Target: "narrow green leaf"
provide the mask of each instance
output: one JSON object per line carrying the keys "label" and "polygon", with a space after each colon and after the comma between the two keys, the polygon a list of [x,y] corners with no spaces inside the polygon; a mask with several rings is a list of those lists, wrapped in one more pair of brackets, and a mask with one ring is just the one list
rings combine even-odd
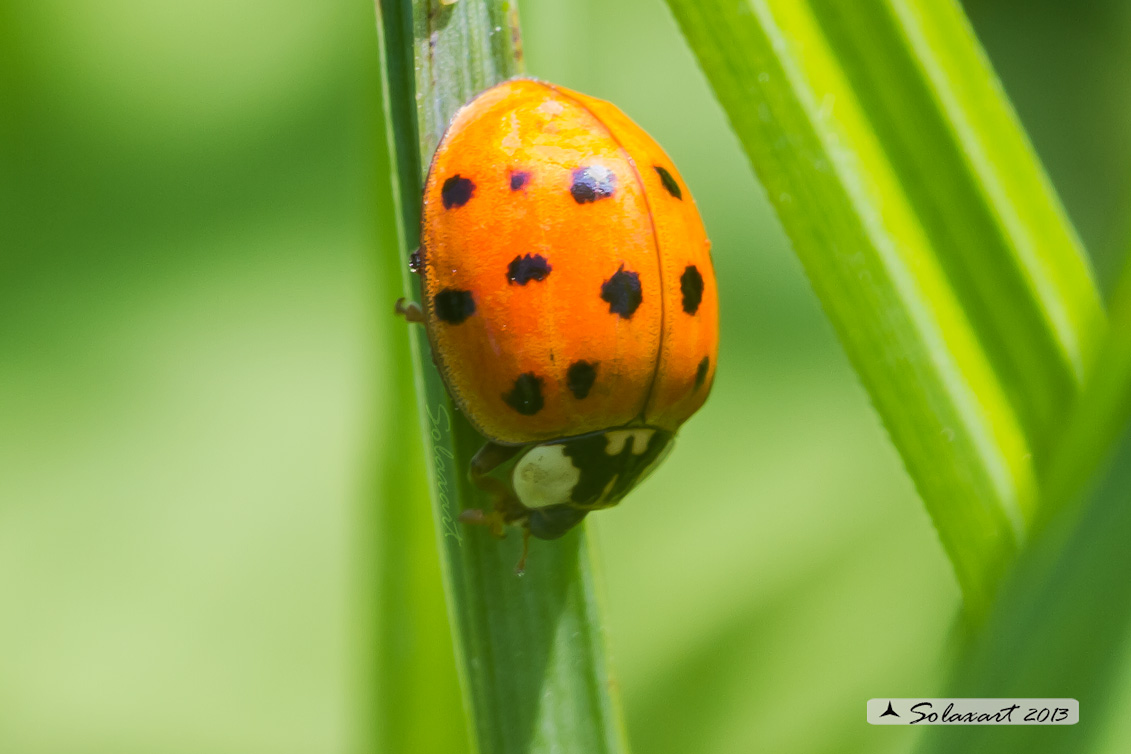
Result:
{"label": "narrow green leaf", "polygon": [[[455,667],[431,517],[416,419],[411,372],[397,376],[391,397],[395,404],[386,416],[385,433],[389,427],[407,428],[394,436],[384,438],[380,472],[375,489],[380,508],[370,525],[361,527],[361,535],[371,539],[362,551],[374,550],[372,538],[376,531],[376,586],[375,646],[362,648],[376,653],[376,700],[361,688],[361,716],[372,727],[363,731],[372,744],[369,752],[438,751],[455,754],[468,750],[467,733],[462,716],[461,694]],[[404,358],[406,367],[410,367],[407,337],[392,352]],[[435,719],[447,712],[447,719]]]}
{"label": "narrow green leaf", "polygon": [[1073,411],[1046,479],[1042,526],[1005,587],[983,630],[974,637],[957,664],[948,694],[956,696],[1002,697],[1070,697],[1079,700],[1084,722],[1070,729],[995,730],[985,726],[932,730],[923,738],[922,751],[934,754],[975,751],[1014,752],[1082,752],[1098,750],[1106,723],[1122,712],[1113,708],[1113,693],[1131,632],[1131,513],[1131,253],[1112,300],[1108,335],[1083,393]]}
{"label": "narrow green leaf", "polygon": [[[439,752],[461,754],[470,749],[453,653],[430,507],[421,438],[417,422],[410,335],[405,326],[380,306],[388,347],[383,359],[391,389],[384,398],[385,410],[373,444],[378,450],[372,507],[364,508],[358,528],[359,551],[368,557],[357,565],[358,605],[372,605],[376,614],[357,616],[358,636],[369,643],[357,647],[358,656],[374,660],[360,663],[358,701],[360,752]],[[376,200],[381,287],[376,292],[386,301],[395,300],[401,291],[401,267],[387,151],[382,147]]]}
{"label": "narrow green leaf", "polygon": [[1045,476],[1044,493],[1047,503],[1041,519],[1050,521],[1065,505],[1073,502],[1095,470],[1107,457],[1119,434],[1131,419],[1131,301],[1131,253],[1129,255],[1113,297],[1107,341],[1097,358],[1085,391],[1074,410],[1058,444],[1054,460]]}
{"label": "narrow green leaf", "polygon": [[[429,346],[422,328],[416,327],[413,338],[417,401],[425,435],[437,536],[456,653],[473,742],[481,752],[501,753],[546,750],[588,752],[627,751],[617,700],[607,666],[605,642],[599,615],[595,569],[587,540],[581,528],[555,542],[533,541],[525,577],[513,573],[521,545],[516,535],[500,543],[483,530],[465,528],[455,520],[462,509],[491,505],[467,480],[468,462],[483,441],[453,407],[429,355]],[[426,166],[452,114],[474,94],[520,71],[521,63],[517,9],[510,0],[462,0],[450,6],[424,0],[380,0],[378,13],[386,80],[386,104],[391,149],[394,153],[402,265],[418,242],[421,187]],[[405,270],[404,292],[411,300],[419,300],[419,282]]]}
{"label": "narrow green leaf", "polygon": [[1085,374],[1103,326],[1103,314],[1085,259],[1058,203],[958,6],[949,0],[871,0],[839,4],[816,0],[668,0],[780,217],[812,283],[931,513],[974,616],[982,614],[1036,511],[1037,469]]}
{"label": "narrow green leaf", "polygon": [[923,740],[923,751],[933,753],[978,751],[1011,752],[1082,752],[1094,750],[1106,719],[1120,712],[1111,706],[1113,684],[1131,632],[1131,516],[1131,259],[1129,255],[1112,303],[1110,331],[1085,392],[1074,412],[1046,486],[1059,504],[1048,511],[1046,524],[1008,583],[985,628],[963,654],[949,693],[958,696],[1001,697],[1070,697],[1080,700],[1084,722],[1068,730],[1031,729],[1021,733],[976,726],[963,729],[934,729]]}
{"label": "narrow green leaf", "polygon": [[1022,563],[987,626],[986,632],[962,663],[958,679],[948,693],[960,696],[997,697],[1070,697],[1080,700],[1083,722],[1069,730],[1051,732],[1035,728],[1022,732],[979,727],[933,731],[924,742],[925,752],[1086,752],[1085,743],[1095,743],[1108,715],[1122,715],[1124,711],[1111,708],[1111,692],[1131,628],[1131,548],[1131,427],[1127,429],[1119,450],[1086,507],[1080,524],[1065,545],[1056,526],[1046,530],[1053,542],[1042,542]]}

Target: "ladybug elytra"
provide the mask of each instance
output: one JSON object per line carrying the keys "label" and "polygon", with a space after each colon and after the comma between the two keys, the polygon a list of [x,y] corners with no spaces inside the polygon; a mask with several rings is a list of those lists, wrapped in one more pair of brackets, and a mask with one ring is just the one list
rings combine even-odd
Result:
{"label": "ladybug elytra", "polygon": [[718,339],[717,289],[706,233],[692,197],[670,159],[646,133],[611,104],[547,83],[522,77],[502,83],[479,94],[456,113],[432,159],[424,190],[421,247],[413,268],[422,275],[424,321],[436,364],[454,401],[488,442],[472,460],[470,478],[495,499],[492,512],[465,511],[462,519],[490,525],[497,535],[511,522],[538,538],[558,538],[593,510],[613,506],[665,458],[680,425],[704,403],[714,378]]}

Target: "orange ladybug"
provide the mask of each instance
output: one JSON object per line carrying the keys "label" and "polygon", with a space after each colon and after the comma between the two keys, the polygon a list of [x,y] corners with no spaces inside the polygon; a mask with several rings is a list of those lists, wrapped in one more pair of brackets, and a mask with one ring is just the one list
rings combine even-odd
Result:
{"label": "orange ladybug", "polygon": [[488,442],[472,460],[471,479],[495,497],[493,512],[465,511],[462,519],[487,524],[500,536],[506,523],[522,525],[527,534],[546,539],[558,538],[593,510],[615,505],[667,455],[678,427],[704,403],[714,378],[718,338],[717,288],[705,230],[691,195],[670,159],[645,132],[612,104],[545,82],[522,77],[502,83],[479,94],[456,113],[432,159],[423,195],[422,244],[413,266],[423,281],[423,318],[435,360],[453,400]]}

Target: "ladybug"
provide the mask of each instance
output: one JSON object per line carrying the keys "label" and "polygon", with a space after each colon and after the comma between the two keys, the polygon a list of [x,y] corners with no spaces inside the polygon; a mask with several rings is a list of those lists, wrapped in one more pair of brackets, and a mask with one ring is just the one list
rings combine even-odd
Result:
{"label": "ladybug", "polygon": [[471,461],[470,478],[495,498],[493,511],[464,511],[463,521],[486,524],[500,537],[506,523],[522,526],[526,537],[557,539],[593,510],[614,506],[668,455],[677,429],[705,402],[714,378],[718,338],[717,288],[705,230],[691,194],[670,159],[646,133],[612,104],[542,81],[522,77],[498,84],[475,97],[455,114],[432,159],[423,194],[421,246],[411,267],[422,276],[423,308],[397,308],[425,325],[435,362],[455,403],[488,442]]}

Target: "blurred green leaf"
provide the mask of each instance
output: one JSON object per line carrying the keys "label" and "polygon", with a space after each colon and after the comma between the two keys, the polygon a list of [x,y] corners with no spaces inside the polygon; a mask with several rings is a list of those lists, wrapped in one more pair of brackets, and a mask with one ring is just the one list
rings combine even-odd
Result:
{"label": "blurred green leaf", "polygon": [[1105,459],[1131,417],[1131,319],[1131,256],[1129,256],[1113,297],[1107,342],[1096,361],[1085,392],[1081,397],[1058,441],[1054,458],[1046,473],[1043,494],[1048,503],[1043,506],[1042,520],[1053,518],[1065,504],[1073,502],[1101,462]]}
{"label": "blurred green leaf", "polygon": [[[532,543],[526,574],[521,579],[514,574],[520,546],[517,536],[500,543],[482,529],[466,530],[456,519],[463,509],[491,505],[467,480],[468,462],[483,441],[455,409],[431,360],[423,328],[415,327],[412,336],[418,406],[425,434],[435,521],[448,604],[473,741],[479,751],[497,753],[543,750],[613,752],[627,749],[612,679],[606,666],[605,640],[599,616],[595,571],[584,532],[580,527],[558,541]],[[453,113],[477,92],[520,71],[517,10],[513,3],[494,0],[465,0],[446,6],[422,0],[388,0],[377,4],[386,82],[386,107],[400,221],[401,265],[406,265],[409,251],[418,244],[419,202],[424,170]],[[410,299],[419,301],[419,282],[405,268],[404,291]]]}
{"label": "blurred green leaf", "polygon": [[[1113,660],[1125,653],[1131,625],[1131,488],[1131,260],[1130,256],[1111,310],[1111,329],[1091,380],[1074,413],[1053,484],[1066,495],[1071,486],[1085,491],[1078,504],[1057,507],[1010,579],[983,632],[976,636],[958,665],[950,693],[956,696],[1005,697],[1071,697],[1081,701],[1081,723],[1069,729],[1024,728],[1016,732],[980,726],[933,729],[923,742],[925,752],[1080,752],[1092,750],[1113,710],[1113,686],[1125,668]],[[1085,479],[1098,467],[1103,471],[1089,484]]]}
{"label": "blurred green leaf", "polygon": [[1103,326],[1103,314],[1085,259],[1059,205],[957,4],[924,0],[871,0],[859,3],[798,2],[794,0],[668,0],[758,174],[820,298],[923,498],[956,570],[971,615],[982,615],[1036,512],[1038,465],[1048,457],[1050,441],[1079,388]]}

